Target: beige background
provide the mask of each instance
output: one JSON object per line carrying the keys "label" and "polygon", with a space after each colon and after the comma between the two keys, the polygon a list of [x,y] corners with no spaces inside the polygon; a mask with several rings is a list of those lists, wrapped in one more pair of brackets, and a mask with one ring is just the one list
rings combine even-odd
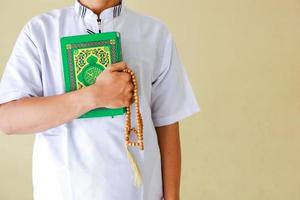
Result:
{"label": "beige background", "polygon": [[[181,128],[183,160],[182,183],[182,200],[300,200],[300,194],[300,79],[300,0],[218,0],[192,0],[188,1],[170,0],[126,0],[127,5],[144,13],[160,18],[171,30],[176,40],[178,48],[203,112],[183,121]],[[33,136],[6,136],[0,133],[0,200],[32,200],[31,175],[31,159]],[[23,24],[34,15],[51,9],[73,4],[71,0],[34,0],[18,1],[0,0],[0,24],[1,30],[0,47],[0,69],[3,70],[15,40]]]}

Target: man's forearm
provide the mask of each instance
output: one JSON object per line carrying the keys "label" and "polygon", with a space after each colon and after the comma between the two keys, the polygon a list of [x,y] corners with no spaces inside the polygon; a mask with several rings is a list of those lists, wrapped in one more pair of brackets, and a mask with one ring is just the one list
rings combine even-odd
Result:
{"label": "man's forearm", "polygon": [[101,107],[114,108],[129,106],[133,101],[132,95],[133,91],[133,85],[131,79],[131,75],[123,71],[124,69],[129,68],[125,62],[120,62],[109,65],[96,79],[94,84],[84,88],[64,94],[46,97],[28,97],[6,103],[0,105],[0,130],[8,134],[20,134],[41,132],[50,128],[52,128],[70,121],[95,108]]}
{"label": "man's forearm", "polygon": [[164,200],[179,200],[180,192],[180,185],[181,163],[181,151],[180,146],[179,127],[179,123],[175,123],[173,124],[156,128],[158,139],[161,154],[162,168],[164,196]]}
{"label": "man's forearm", "polygon": [[21,134],[36,133],[47,129],[52,128],[67,122],[79,116],[92,109],[93,107],[89,90],[91,89],[88,87],[68,93],[53,96],[45,97],[27,97],[0,105],[0,130],[7,134]]}

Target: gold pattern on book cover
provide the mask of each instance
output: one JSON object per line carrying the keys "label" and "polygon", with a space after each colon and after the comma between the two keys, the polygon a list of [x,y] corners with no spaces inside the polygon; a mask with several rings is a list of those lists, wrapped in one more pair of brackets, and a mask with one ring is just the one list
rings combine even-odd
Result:
{"label": "gold pattern on book cover", "polygon": [[98,76],[107,66],[107,65],[111,63],[110,56],[110,51],[109,47],[105,46],[100,46],[102,47],[83,48],[74,50],[73,57],[74,55],[74,64],[75,72],[77,88],[80,89],[89,85],[93,84]]}

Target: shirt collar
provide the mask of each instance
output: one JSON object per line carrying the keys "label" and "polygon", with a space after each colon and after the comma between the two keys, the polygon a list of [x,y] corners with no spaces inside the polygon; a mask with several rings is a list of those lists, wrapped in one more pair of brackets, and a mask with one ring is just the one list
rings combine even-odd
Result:
{"label": "shirt collar", "polygon": [[[120,16],[120,15],[122,11],[123,0],[120,0],[120,4],[116,5],[117,6],[107,8],[101,12],[99,18],[102,19],[112,19],[116,17]],[[81,4],[79,0],[75,0],[75,10],[78,16],[79,16],[84,19],[87,18],[97,18],[97,15],[91,10],[82,4]]]}

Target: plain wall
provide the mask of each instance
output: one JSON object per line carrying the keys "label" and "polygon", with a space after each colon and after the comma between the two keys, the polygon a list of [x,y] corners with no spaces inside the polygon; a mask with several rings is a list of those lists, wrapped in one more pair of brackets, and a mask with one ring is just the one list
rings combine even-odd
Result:
{"label": "plain wall", "polygon": [[[300,78],[300,0],[218,0],[192,0],[188,1],[170,0],[125,0],[125,4],[134,9],[161,19],[171,30],[201,108],[200,113],[183,121],[181,125],[182,157],[182,179],[181,195],[184,200],[300,200],[300,194]],[[7,136],[0,133],[0,200],[32,200],[31,169],[31,161],[33,136]],[[0,25],[1,29],[0,46],[0,72],[3,70],[10,54],[16,38],[24,24],[33,16],[48,10],[74,4],[69,0],[34,0],[18,1],[0,0]]]}

